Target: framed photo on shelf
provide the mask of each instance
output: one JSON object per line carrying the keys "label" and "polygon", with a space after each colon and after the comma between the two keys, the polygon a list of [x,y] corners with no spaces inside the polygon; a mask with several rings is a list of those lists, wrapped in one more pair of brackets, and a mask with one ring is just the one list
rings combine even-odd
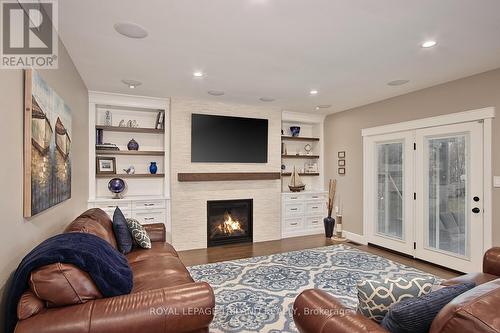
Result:
{"label": "framed photo on shelf", "polygon": [[338,160],[338,166],[344,167],[346,165],[346,161],[342,159],[343,160]]}
{"label": "framed photo on shelf", "polygon": [[103,157],[97,156],[96,159],[96,174],[116,174],[116,161],[115,157]]}
{"label": "framed photo on shelf", "polygon": [[338,174],[340,175],[344,175],[345,173],[345,168],[341,167],[342,168],[338,168]]}
{"label": "framed photo on shelf", "polygon": [[338,154],[338,158],[343,159],[344,159],[346,155],[345,152],[346,151],[339,151]]}

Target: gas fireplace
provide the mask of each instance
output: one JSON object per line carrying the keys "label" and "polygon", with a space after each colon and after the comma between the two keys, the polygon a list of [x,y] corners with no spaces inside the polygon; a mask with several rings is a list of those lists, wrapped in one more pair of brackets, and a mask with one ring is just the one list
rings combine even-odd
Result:
{"label": "gas fireplace", "polygon": [[207,243],[208,247],[232,243],[252,242],[252,237],[253,199],[245,199],[243,200],[229,200],[207,201]]}

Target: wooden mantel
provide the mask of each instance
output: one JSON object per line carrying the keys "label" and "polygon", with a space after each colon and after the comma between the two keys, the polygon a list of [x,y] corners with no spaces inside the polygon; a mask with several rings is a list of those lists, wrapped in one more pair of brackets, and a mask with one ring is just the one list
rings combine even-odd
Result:
{"label": "wooden mantel", "polygon": [[281,178],[281,172],[233,172],[229,173],[178,173],[178,182],[190,182],[213,181],[230,181],[253,180],[277,180]]}

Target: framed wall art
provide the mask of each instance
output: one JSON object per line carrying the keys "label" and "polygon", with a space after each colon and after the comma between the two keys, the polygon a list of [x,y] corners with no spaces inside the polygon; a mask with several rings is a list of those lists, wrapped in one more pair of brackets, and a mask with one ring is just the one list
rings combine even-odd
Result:
{"label": "framed wall art", "polygon": [[116,161],[115,157],[103,157],[99,156],[97,157],[96,158],[96,174],[116,174]]}
{"label": "framed wall art", "polygon": [[38,214],[53,206],[71,198],[71,147],[72,121],[71,110],[61,97],[50,87],[35,70],[25,70],[24,145],[24,196],[23,209],[24,217],[30,217]]}

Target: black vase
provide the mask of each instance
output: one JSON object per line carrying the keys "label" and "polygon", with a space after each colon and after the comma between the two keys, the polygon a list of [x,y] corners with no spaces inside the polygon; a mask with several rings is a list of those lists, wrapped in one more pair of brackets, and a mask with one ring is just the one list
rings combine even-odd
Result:
{"label": "black vase", "polygon": [[334,218],[329,216],[329,217],[324,218],[325,237],[330,238],[333,236],[333,232],[335,224],[335,220]]}

